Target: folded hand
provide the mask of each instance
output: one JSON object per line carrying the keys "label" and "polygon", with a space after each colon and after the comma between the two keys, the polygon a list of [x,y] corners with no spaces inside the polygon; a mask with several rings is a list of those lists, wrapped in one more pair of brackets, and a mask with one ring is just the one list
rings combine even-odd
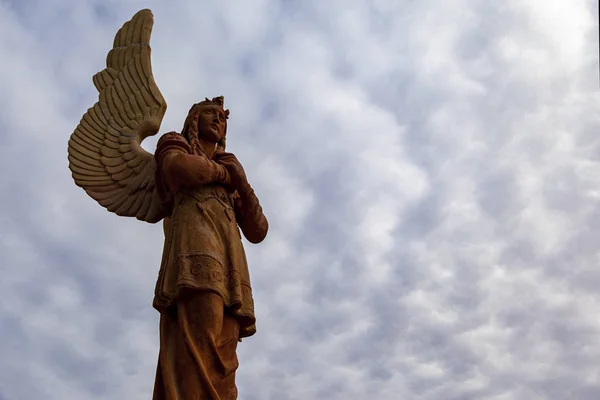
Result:
{"label": "folded hand", "polygon": [[214,161],[224,166],[228,172],[230,176],[231,185],[232,185],[234,189],[239,190],[245,185],[247,184],[247,180],[245,172],[241,164],[235,155],[231,153],[223,152],[217,152],[214,157]]}

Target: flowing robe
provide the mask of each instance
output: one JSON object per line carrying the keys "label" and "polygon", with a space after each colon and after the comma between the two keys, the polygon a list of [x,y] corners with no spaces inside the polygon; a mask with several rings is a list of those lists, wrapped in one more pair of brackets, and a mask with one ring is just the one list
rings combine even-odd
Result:
{"label": "flowing robe", "polygon": [[[188,400],[195,399],[236,400],[235,372],[238,366],[236,351],[238,341],[256,332],[253,299],[247,262],[238,225],[238,218],[244,219],[244,212],[224,184],[228,177],[225,168],[201,154],[193,154],[186,140],[182,135],[173,132],[165,134],[159,141],[155,155],[158,167],[156,180],[165,201],[171,204],[172,215],[164,221],[165,241],[162,260],[153,305],[161,313],[160,332],[160,352],[153,400]],[[267,223],[256,199],[253,210],[245,220]],[[173,167],[173,159],[177,157],[177,165]]]}

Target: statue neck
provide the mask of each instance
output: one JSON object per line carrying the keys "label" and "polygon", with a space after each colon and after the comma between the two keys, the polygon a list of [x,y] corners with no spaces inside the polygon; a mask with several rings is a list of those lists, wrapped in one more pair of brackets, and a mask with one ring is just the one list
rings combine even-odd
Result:
{"label": "statue neck", "polygon": [[198,138],[198,144],[199,150],[203,152],[208,158],[212,159],[213,156],[216,150],[217,144],[215,143],[202,138]]}

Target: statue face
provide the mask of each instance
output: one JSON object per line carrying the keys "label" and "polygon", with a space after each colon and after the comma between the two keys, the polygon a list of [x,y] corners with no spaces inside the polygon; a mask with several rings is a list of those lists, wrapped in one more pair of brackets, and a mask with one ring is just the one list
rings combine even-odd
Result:
{"label": "statue face", "polygon": [[200,138],[216,143],[224,136],[227,121],[225,113],[222,107],[212,104],[208,104],[200,106],[197,112],[198,118],[198,134]]}

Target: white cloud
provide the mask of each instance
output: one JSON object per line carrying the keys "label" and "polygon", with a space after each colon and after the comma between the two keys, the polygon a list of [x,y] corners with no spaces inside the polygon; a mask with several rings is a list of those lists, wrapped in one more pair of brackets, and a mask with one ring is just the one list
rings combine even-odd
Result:
{"label": "white cloud", "polygon": [[[197,2],[56,1],[0,2],[0,169],[1,200],[0,223],[0,399],[142,399],[151,396],[158,349],[158,315],[150,306],[162,245],[162,227],[110,215],[73,184],[67,168],[66,143],[79,118],[97,97],[90,77],[102,67],[115,31],[140,8],[150,7],[156,16],[152,42],[154,76],[169,105],[162,131],[179,130],[190,105],[202,98],[223,94],[231,111],[227,147],[240,157],[270,220],[270,233],[264,244],[247,246],[258,315],[258,334],[240,344],[240,399],[399,399],[596,399],[600,384],[596,338],[600,334],[596,226],[600,223],[598,170],[600,105],[597,95],[597,30],[595,4],[588,0],[512,1],[497,4],[485,1],[370,1],[213,3]],[[143,145],[152,152],[157,137]]]}

